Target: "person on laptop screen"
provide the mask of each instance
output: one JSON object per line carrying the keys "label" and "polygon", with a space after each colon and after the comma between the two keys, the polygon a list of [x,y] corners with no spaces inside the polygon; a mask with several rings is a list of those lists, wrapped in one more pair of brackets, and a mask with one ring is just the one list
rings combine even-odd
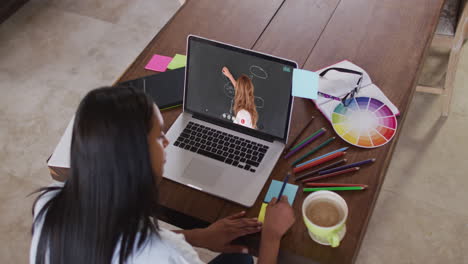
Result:
{"label": "person on laptop screen", "polygon": [[232,75],[227,67],[223,67],[222,72],[230,81],[235,89],[235,93],[233,109],[232,109],[235,115],[234,123],[250,128],[256,129],[257,127],[258,113],[256,109],[254,91],[254,86],[250,78],[243,73],[236,81]]}

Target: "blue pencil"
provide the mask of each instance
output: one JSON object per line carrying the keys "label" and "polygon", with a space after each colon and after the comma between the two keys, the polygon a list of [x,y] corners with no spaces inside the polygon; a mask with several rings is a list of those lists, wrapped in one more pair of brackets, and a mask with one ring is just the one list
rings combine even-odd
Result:
{"label": "blue pencil", "polygon": [[343,147],[345,148],[341,148],[337,150],[333,151],[323,155],[312,159],[297,165],[294,167],[299,167],[322,158],[333,154],[335,153],[344,151],[348,149],[348,147]]}
{"label": "blue pencil", "polygon": [[346,169],[354,167],[359,167],[359,166],[374,162],[375,162],[376,159],[374,158],[372,159],[365,160],[358,162],[357,162],[350,164],[345,165],[338,167],[320,171],[319,172],[318,174],[321,175],[327,174]]}
{"label": "blue pencil", "polygon": [[283,184],[279,193],[277,202],[279,202],[280,199],[284,191],[286,185],[290,176],[290,173],[288,173],[283,182]]}

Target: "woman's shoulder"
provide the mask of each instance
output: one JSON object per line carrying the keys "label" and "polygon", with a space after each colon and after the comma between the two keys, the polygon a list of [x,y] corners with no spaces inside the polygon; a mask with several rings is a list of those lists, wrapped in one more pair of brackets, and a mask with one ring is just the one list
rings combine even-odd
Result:
{"label": "woman's shoulder", "polygon": [[36,218],[37,214],[40,212],[47,202],[48,202],[54,197],[55,197],[64,185],[64,183],[55,181],[47,187],[42,190],[39,194],[39,196],[34,205],[33,214],[34,212],[34,218]]}
{"label": "woman's shoulder", "polygon": [[[157,234],[150,235],[140,248],[136,247],[127,262],[135,264],[155,262],[153,261],[158,259],[158,263],[170,263],[193,264],[197,264],[202,263],[193,247],[186,241],[183,234],[178,234],[169,230],[161,228]],[[34,206],[35,230],[39,232],[34,232],[30,256],[31,256],[30,263],[35,259],[36,249],[39,237],[38,236],[43,223],[46,212],[42,215],[40,219],[36,219],[37,216],[48,202],[55,197],[64,185],[65,183],[55,182],[42,190]],[[114,253],[114,255],[112,263],[119,263],[118,258],[119,254],[117,249]]]}
{"label": "woman's shoulder", "polygon": [[38,219],[38,214],[42,211],[43,207],[54,197],[55,197],[64,185],[64,184],[59,182],[55,182],[45,188],[43,188],[33,206],[33,234],[31,243],[30,254],[30,263],[35,263],[36,253],[40,235],[46,212],[44,212]]}
{"label": "woman's shoulder", "polygon": [[243,120],[241,119],[243,119],[248,122],[252,121],[251,120],[251,116],[250,112],[244,109],[241,109],[237,112],[236,117],[237,119],[241,121]]}

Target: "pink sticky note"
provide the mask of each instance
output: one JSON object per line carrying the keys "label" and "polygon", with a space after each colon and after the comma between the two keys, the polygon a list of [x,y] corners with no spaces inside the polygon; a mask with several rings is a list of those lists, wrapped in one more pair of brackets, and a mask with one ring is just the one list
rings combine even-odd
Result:
{"label": "pink sticky note", "polygon": [[155,54],[148,63],[145,67],[145,69],[161,72],[164,72],[167,68],[168,64],[171,62],[172,58],[170,57],[159,55]]}

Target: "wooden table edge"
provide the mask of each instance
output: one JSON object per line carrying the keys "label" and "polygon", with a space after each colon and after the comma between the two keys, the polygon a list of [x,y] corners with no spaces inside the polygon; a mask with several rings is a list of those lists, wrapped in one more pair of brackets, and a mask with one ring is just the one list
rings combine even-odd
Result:
{"label": "wooden table edge", "polygon": [[[394,142],[391,146],[389,152],[390,153],[386,158],[385,163],[384,161],[385,166],[381,172],[381,180],[379,184],[378,189],[375,193],[375,199],[373,199],[370,210],[363,225],[363,231],[360,235],[358,239],[358,244],[352,259],[351,263],[355,263],[357,257],[361,249],[362,243],[367,232],[370,219],[374,212],[375,206],[381,192],[382,187],[387,174],[388,169],[391,161],[402,130],[402,124],[397,132],[393,141]],[[409,96],[410,100],[407,101],[406,107],[407,111],[401,115],[400,123],[404,124],[406,119],[408,110],[413,99],[415,94],[418,80],[422,70],[424,61],[430,49],[431,43],[435,33],[438,22],[438,18],[432,25],[433,30],[431,34],[426,41],[424,50],[419,59],[419,65],[418,70],[414,77],[412,84],[411,94]],[[438,17],[436,18],[440,17],[443,8],[441,6]]]}

